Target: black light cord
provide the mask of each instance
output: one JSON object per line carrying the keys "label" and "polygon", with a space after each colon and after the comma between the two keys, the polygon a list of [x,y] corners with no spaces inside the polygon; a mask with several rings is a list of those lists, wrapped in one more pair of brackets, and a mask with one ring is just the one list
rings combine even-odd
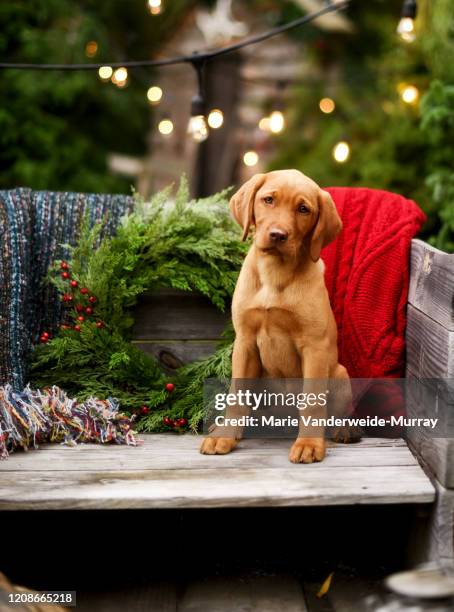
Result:
{"label": "black light cord", "polygon": [[323,15],[338,11],[348,6],[351,0],[341,0],[337,2],[332,2],[320,9],[302,17],[252,37],[247,38],[228,46],[208,51],[159,60],[143,60],[119,62],[109,62],[86,64],[50,64],[22,63],[0,62],[0,69],[37,70],[51,70],[72,71],[97,70],[103,66],[132,68],[147,67],[160,67],[186,63],[193,64],[210,60],[239,50],[245,47],[262,42],[270,38],[309,23]]}

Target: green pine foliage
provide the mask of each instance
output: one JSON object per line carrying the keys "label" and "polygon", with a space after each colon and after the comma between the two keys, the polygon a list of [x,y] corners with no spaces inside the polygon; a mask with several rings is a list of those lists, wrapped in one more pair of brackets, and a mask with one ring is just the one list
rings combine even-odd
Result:
{"label": "green pine foliage", "polygon": [[[170,287],[203,293],[222,311],[228,305],[235,286],[237,276],[247,247],[238,240],[238,230],[230,217],[225,192],[198,201],[190,201],[187,183],[183,179],[173,200],[169,190],[159,193],[148,203],[137,197],[135,211],[123,219],[114,237],[100,240],[100,225],[91,228],[86,221],[78,245],[73,249],[68,263],[72,280],[77,281],[78,287],[72,290],[73,299],[67,309],[67,321],[55,338],[35,349],[32,367],[32,384],[40,386],[58,385],[82,400],[91,395],[101,398],[114,397],[119,398],[123,410],[134,412],[144,405],[152,409],[162,405],[167,396],[164,390],[165,379],[157,363],[130,343],[134,314],[133,309],[141,295],[161,287]],[[215,376],[227,371],[228,349],[224,345],[211,361],[183,368],[179,376],[178,387],[170,409],[167,404],[159,411],[152,410],[140,428],[148,431],[162,429],[162,417],[164,412],[189,419],[194,428],[200,420],[202,407],[197,388],[203,377],[203,369]],[[49,273],[49,281],[56,286],[62,297],[71,293],[70,281],[61,277],[61,262],[56,262]],[[93,306],[93,313],[80,322],[76,320],[79,315],[75,307],[79,304],[84,307]],[[81,293],[80,288],[88,288],[88,294]],[[97,298],[94,304],[89,301],[90,296]]]}
{"label": "green pine foliage", "polygon": [[199,429],[205,414],[204,391],[204,384],[206,380],[213,378],[225,380],[231,377],[231,364],[234,334],[233,327],[229,326],[226,330],[223,338],[214,354],[202,360],[195,361],[179,369],[176,381],[176,389],[172,398],[166,405],[152,412],[138,422],[137,427],[138,431],[151,432],[169,429],[163,426],[163,418],[167,416],[172,419],[187,418],[189,426],[194,432]]}
{"label": "green pine foliage", "polygon": [[453,159],[454,127],[454,84],[447,84],[437,80],[432,83],[430,89],[421,102],[421,129],[426,136],[429,144],[428,157],[429,172],[426,183],[437,209],[441,225],[439,233],[430,240],[438,248],[454,253],[454,182]]}

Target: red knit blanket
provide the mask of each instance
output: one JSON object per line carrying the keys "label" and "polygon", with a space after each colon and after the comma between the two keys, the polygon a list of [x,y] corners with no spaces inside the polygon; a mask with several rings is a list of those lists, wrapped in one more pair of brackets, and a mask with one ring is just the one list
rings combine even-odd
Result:
{"label": "red knit blanket", "polygon": [[363,188],[329,188],[343,222],[343,230],[337,239],[322,251],[322,257],[326,265],[326,282],[339,332],[339,360],[347,369],[351,378],[370,378],[399,377],[404,376],[406,311],[408,289],[411,240],[420,229],[426,218],[416,203],[401,196],[388,192]]}

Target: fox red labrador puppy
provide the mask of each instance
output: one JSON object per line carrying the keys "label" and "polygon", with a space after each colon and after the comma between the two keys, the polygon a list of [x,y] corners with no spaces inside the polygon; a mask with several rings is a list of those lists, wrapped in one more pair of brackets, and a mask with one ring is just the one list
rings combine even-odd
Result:
{"label": "fox red labrador puppy", "polygon": [[[230,201],[230,208],[235,219],[243,229],[243,240],[247,237],[251,227],[255,226],[254,240],[242,267],[233,297],[232,316],[236,334],[232,363],[232,379],[271,378],[302,378],[325,388],[330,379],[345,381],[349,392],[338,398],[342,406],[336,406],[335,413],[343,412],[350,399],[350,386],[347,371],[338,361],[337,330],[324,280],[324,265],[320,258],[321,249],[335,239],[343,227],[331,196],[312,180],[297,170],[284,170],[255,175],[240,188]],[[300,432],[289,453],[289,460],[295,463],[310,463],[323,460],[325,453],[325,439],[323,431],[312,437],[300,424]],[[224,437],[217,431],[204,439],[200,451],[205,454],[226,454],[235,448],[241,435],[240,427],[229,437]]]}

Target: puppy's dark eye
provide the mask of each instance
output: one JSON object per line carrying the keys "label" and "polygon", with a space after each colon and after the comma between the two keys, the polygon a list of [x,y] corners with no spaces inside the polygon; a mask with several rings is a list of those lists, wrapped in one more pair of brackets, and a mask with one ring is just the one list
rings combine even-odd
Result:
{"label": "puppy's dark eye", "polygon": [[300,204],[298,208],[298,212],[304,214],[308,214],[310,211],[308,207],[304,204]]}
{"label": "puppy's dark eye", "polygon": [[263,198],[264,203],[267,204],[272,204],[273,202],[273,197],[271,196],[267,196]]}

